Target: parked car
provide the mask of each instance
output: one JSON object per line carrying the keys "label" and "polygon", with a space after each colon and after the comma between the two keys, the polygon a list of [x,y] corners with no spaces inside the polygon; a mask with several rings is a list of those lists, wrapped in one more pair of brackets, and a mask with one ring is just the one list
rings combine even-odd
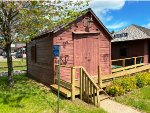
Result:
{"label": "parked car", "polygon": [[6,52],[3,52],[2,55],[4,57],[6,57]]}
{"label": "parked car", "polygon": [[22,58],[22,52],[17,52],[15,56],[17,58]]}

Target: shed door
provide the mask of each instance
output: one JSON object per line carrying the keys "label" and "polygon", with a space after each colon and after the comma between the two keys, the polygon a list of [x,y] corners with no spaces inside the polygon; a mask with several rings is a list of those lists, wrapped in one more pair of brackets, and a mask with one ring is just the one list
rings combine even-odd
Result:
{"label": "shed door", "polygon": [[97,75],[97,70],[99,63],[99,45],[98,41],[99,43],[98,36],[100,35],[96,34],[92,35],[94,34],[88,34],[86,35],[74,35],[74,62],[75,66],[82,66],[87,70],[89,74],[93,76],[93,75]]}

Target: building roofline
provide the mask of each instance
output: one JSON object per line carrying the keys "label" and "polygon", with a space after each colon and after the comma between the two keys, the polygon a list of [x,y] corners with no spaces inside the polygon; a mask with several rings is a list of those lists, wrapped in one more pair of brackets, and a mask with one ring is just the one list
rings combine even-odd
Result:
{"label": "building roofline", "polygon": [[85,13],[77,17],[77,18],[70,22],[64,25],[62,25],[57,29],[43,33],[33,38],[31,41],[42,38],[42,37],[47,35],[48,34],[54,34],[58,32],[66,27],[70,24],[75,21],[79,18],[83,16],[89,12],[91,13],[98,22],[101,26],[102,24],[102,26],[104,29],[108,34],[111,39],[113,39],[113,38],[109,31],[108,30],[100,20],[95,14],[92,10],[93,9],[89,8],[85,10],[83,10],[84,13],[85,11]]}
{"label": "building roofline", "polygon": [[[133,24],[130,25],[123,29],[119,31],[114,33],[114,35],[118,33],[119,32],[121,32],[129,27],[133,26],[134,27],[145,34],[147,36],[145,37],[138,38],[130,39],[129,38],[124,40],[123,38],[125,37],[120,37],[120,40],[114,40],[117,38],[112,38],[114,39],[110,42],[122,42],[127,41],[140,40],[150,39],[150,29],[137,25]],[[122,40],[121,41],[121,39],[122,39]]]}

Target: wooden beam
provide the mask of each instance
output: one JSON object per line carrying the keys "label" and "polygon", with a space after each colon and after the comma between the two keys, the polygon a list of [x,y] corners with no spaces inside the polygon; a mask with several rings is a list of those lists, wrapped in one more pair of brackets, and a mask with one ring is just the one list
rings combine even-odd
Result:
{"label": "wooden beam", "polygon": [[71,69],[71,82],[72,86],[71,91],[71,99],[72,101],[75,100],[75,68],[73,66]]}
{"label": "wooden beam", "polygon": [[138,58],[134,57],[134,63],[136,69],[136,65],[137,59]]}
{"label": "wooden beam", "polygon": [[101,32],[97,31],[86,32],[82,31],[77,31],[72,33],[77,34],[99,34]]}
{"label": "wooden beam", "polygon": [[[112,62],[118,61],[126,59],[126,60],[129,59],[133,59],[135,57],[130,57],[130,58],[118,59],[112,60]],[[142,58],[143,57],[144,59],[144,56],[138,56],[135,58]]]}
{"label": "wooden beam", "polygon": [[83,97],[82,93],[83,95],[82,83],[83,82],[82,78],[83,80],[82,73],[83,75],[82,68],[80,68],[80,98],[82,101],[82,95]]}
{"label": "wooden beam", "polygon": [[99,64],[98,69],[98,84],[101,88],[102,85],[101,74],[101,68]]}

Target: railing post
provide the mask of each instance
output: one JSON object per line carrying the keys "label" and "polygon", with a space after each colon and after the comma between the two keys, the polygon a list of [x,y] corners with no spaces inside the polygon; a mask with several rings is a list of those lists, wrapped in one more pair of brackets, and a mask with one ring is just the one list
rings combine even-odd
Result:
{"label": "railing post", "polygon": [[75,68],[73,67],[71,67],[71,86],[72,84],[71,93],[71,99],[72,101],[75,100]]}
{"label": "railing post", "polygon": [[123,62],[122,66],[125,67],[125,59],[122,60]]}
{"label": "railing post", "polygon": [[136,63],[137,59],[138,58],[134,57],[134,63],[136,69]]}
{"label": "railing post", "polygon": [[122,66],[124,67],[123,71],[125,71],[125,59],[121,60],[123,61],[122,64],[123,62]]}
{"label": "railing post", "polygon": [[83,76],[82,78],[83,71],[81,67],[80,69],[80,99],[82,100],[83,93],[82,90],[83,92],[82,87],[82,80]]}
{"label": "railing post", "polygon": [[100,96],[99,98],[100,94],[99,96],[99,90],[97,88],[97,107],[100,107],[100,98],[99,100]]}
{"label": "railing post", "polygon": [[99,64],[98,69],[98,84],[100,87],[100,89],[102,85],[101,74],[101,68]]}

